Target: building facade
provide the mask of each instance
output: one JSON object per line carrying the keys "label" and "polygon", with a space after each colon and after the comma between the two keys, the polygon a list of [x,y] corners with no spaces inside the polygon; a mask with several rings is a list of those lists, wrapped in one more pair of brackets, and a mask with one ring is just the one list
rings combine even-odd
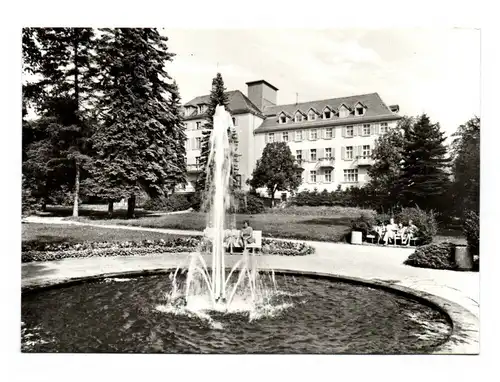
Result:
{"label": "building facade", "polygon": [[[287,142],[297,162],[302,169],[302,183],[298,191],[314,189],[332,191],[340,187],[344,189],[351,186],[362,186],[369,180],[368,169],[372,164],[371,153],[379,136],[396,127],[400,118],[398,105],[387,106],[377,93],[284,105],[277,105],[277,88],[265,81],[247,82],[248,90],[248,97],[239,91],[228,92],[230,109],[238,136],[239,167],[243,189],[247,188],[246,181],[251,175],[266,145],[272,142]],[[204,114],[210,96],[196,97],[185,105],[187,147],[188,179],[189,183],[184,191],[192,191],[196,175],[199,170],[197,159],[200,154],[200,147]]]}

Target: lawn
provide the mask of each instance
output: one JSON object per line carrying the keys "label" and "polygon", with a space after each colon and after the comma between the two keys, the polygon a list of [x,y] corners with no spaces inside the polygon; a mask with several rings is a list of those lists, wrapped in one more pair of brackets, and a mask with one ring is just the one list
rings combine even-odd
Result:
{"label": "lawn", "polygon": [[[265,237],[274,237],[304,240],[331,241],[337,242],[344,240],[344,236],[350,231],[349,227],[351,219],[359,215],[363,210],[348,208],[326,208],[321,209],[299,208],[288,213],[284,210],[252,215],[248,214],[235,214],[237,228],[242,227],[244,219],[249,221],[254,230],[262,230]],[[205,213],[193,212],[169,215],[140,213],[136,219],[125,219],[121,217],[109,219],[100,213],[90,212],[85,212],[77,220],[84,222],[92,221],[92,223],[176,229],[202,231],[206,226],[207,220]],[[52,212],[61,216],[61,209]]]}
{"label": "lawn", "polygon": [[[265,213],[252,215],[246,214],[239,214],[235,215],[237,227],[241,227],[244,220],[249,220],[251,226],[256,230],[263,230],[263,236],[306,240],[339,242],[344,240],[346,234],[350,232],[350,221],[364,213],[370,213],[370,211],[349,207],[293,207],[293,208],[269,210]],[[97,208],[82,206],[81,215],[77,220],[84,222],[90,221],[94,224],[106,224],[189,230],[202,231],[206,226],[206,214],[195,212],[169,215],[138,210],[136,219],[125,219],[124,211],[115,212],[115,217],[111,219],[107,218],[106,206],[101,206]],[[439,242],[448,241],[456,243],[464,243],[465,241],[460,231],[450,230],[440,230],[434,241]],[[49,212],[54,215],[67,216],[71,220],[71,209],[66,207],[50,207]]]}
{"label": "lawn", "polygon": [[22,223],[22,242],[26,243],[35,241],[45,243],[59,243],[66,242],[70,243],[95,242],[117,242],[130,241],[153,240],[167,239],[181,236],[175,235],[167,235],[162,233],[154,232],[113,229],[85,226],[67,225]]}

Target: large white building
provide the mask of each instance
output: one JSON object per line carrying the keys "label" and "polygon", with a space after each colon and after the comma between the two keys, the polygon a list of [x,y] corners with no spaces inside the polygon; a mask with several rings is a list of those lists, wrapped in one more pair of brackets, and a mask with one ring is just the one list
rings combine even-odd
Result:
{"label": "large white building", "polygon": [[[371,152],[379,135],[396,126],[401,117],[397,114],[400,108],[396,105],[387,106],[377,93],[284,105],[277,105],[277,95],[278,89],[264,80],[247,82],[248,90],[247,96],[239,91],[228,91],[229,106],[238,135],[239,169],[243,188],[247,187],[245,182],[251,175],[267,143],[281,141],[287,142],[293,154],[303,169],[303,181],[298,191],[318,189],[331,191],[337,189],[338,185],[344,188],[355,185],[361,186],[368,181],[368,168],[372,165]],[[184,105],[187,141],[188,185],[183,190],[187,192],[194,191],[194,183],[199,170],[198,162],[203,125],[209,100],[209,94],[194,99]]]}

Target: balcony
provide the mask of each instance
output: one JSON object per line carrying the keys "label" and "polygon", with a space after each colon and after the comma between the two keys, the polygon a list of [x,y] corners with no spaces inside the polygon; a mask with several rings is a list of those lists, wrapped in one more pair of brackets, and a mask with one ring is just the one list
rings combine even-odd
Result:
{"label": "balcony", "polygon": [[358,156],[356,159],[356,164],[361,167],[364,166],[372,166],[374,162],[374,160],[370,157],[372,156]]}
{"label": "balcony", "polygon": [[187,164],[187,172],[190,173],[196,173],[201,171],[201,165],[197,164]]}
{"label": "balcony", "polygon": [[315,167],[318,168],[334,168],[335,162],[335,158],[333,157],[326,157],[324,158],[320,158],[318,159]]}

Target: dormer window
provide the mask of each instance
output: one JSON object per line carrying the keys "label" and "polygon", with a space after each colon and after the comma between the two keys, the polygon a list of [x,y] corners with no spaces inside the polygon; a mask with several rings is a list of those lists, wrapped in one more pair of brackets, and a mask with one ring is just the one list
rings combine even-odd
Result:
{"label": "dormer window", "polygon": [[295,122],[302,122],[303,120],[303,115],[299,112],[298,111],[295,115]]}
{"label": "dormer window", "polygon": [[355,107],[355,115],[358,116],[363,116],[365,113],[365,107],[362,103],[358,102]]}
{"label": "dormer window", "polygon": [[325,109],[323,113],[323,118],[326,119],[330,119],[332,117],[332,113],[331,110],[327,109]]}
{"label": "dormer window", "polygon": [[315,121],[317,117],[317,115],[315,111],[311,109],[308,113],[308,121]]}
{"label": "dormer window", "polygon": [[280,124],[284,124],[287,123],[287,118],[285,114],[281,114],[279,118],[279,122]]}
{"label": "dormer window", "polygon": [[350,110],[343,104],[342,104],[339,109],[339,117],[342,118],[348,117],[350,113]]}

